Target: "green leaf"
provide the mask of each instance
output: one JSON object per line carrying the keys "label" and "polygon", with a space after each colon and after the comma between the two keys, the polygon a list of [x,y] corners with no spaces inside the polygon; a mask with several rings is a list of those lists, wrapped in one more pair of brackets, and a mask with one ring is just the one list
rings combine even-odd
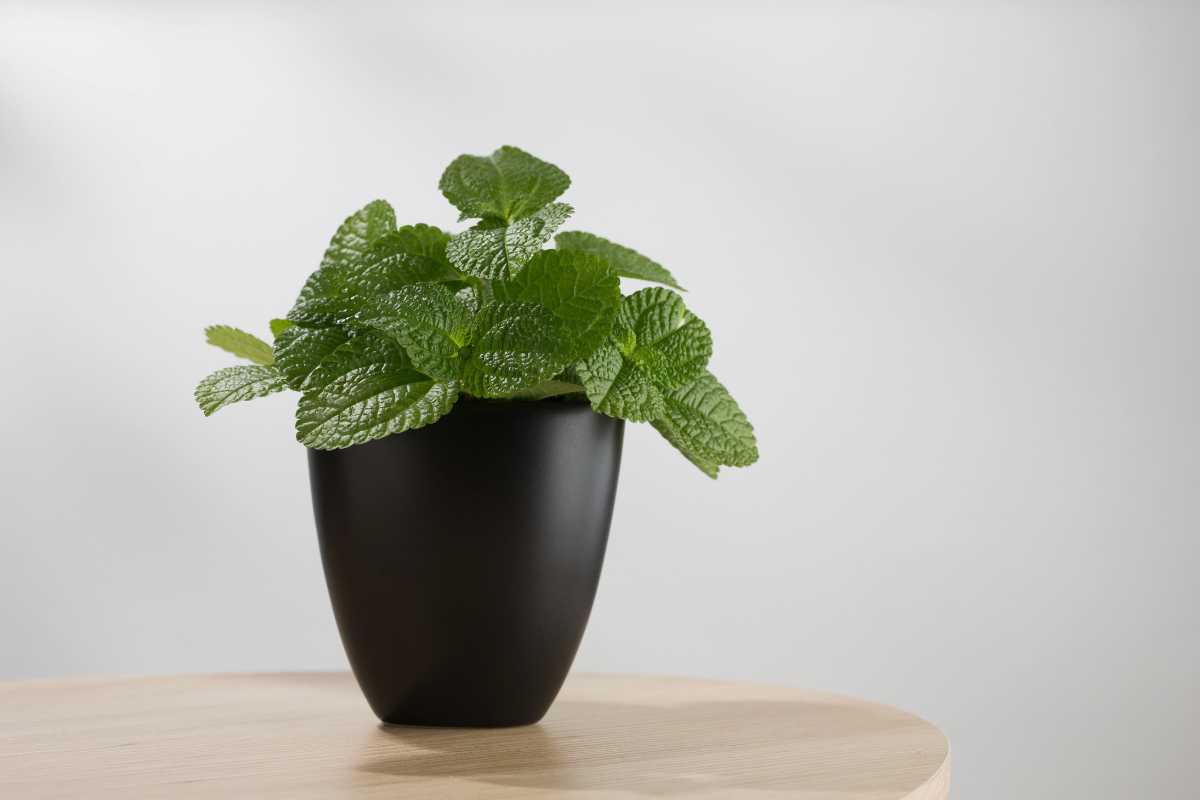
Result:
{"label": "green leaf", "polygon": [[469,286],[458,290],[454,296],[469,309],[472,314],[476,313],[481,305],[480,300],[479,291],[474,287]]}
{"label": "green leaf", "polygon": [[657,386],[668,390],[683,384],[702,373],[712,353],[712,340],[709,330],[703,321],[688,311],[681,297],[672,291],[653,286],[625,297],[618,314],[617,325],[632,332],[634,339],[623,353],[648,373]]}
{"label": "green leaf", "polygon": [[594,408],[602,413],[634,421],[645,421],[659,418],[665,411],[663,394],[699,376],[704,370],[712,351],[711,335],[706,325],[687,310],[680,296],[667,289],[652,287],[623,298],[611,335],[601,347],[575,365]]}
{"label": "green leaf", "polygon": [[447,247],[447,256],[458,270],[491,280],[508,278],[516,274],[542,247],[573,210],[570,205],[563,203],[550,203],[532,215],[507,224],[493,220],[485,220],[455,236]]}
{"label": "green leaf", "polygon": [[345,292],[345,272],[348,267],[358,262],[375,242],[396,229],[394,211],[386,201],[376,199],[346,219],[335,233],[326,250],[318,269],[310,275],[300,292],[298,299],[287,315],[288,320],[304,324],[317,325],[332,324],[345,317],[342,296]]}
{"label": "green leaf", "polygon": [[385,200],[375,200],[368,204],[345,220],[335,233],[322,259],[320,268],[349,265],[366,253],[371,244],[384,235],[396,229],[394,210]]}
{"label": "green leaf", "polygon": [[633,362],[626,359],[615,342],[610,340],[585,359],[574,365],[594,409],[607,415],[633,421],[648,421],[664,413],[664,403],[661,390],[656,387],[648,375]]}
{"label": "green leaf", "polygon": [[480,397],[501,397],[545,381],[563,369],[569,360],[570,340],[561,323],[549,310],[533,303],[488,303],[482,307],[475,318],[472,331],[472,345],[464,351],[463,386],[471,393]]}
{"label": "green leaf", "polygon": [[576,383],[560,381],[554,378],[523,389],[516,390],[509,396],[513,399],[530,400],[539,400],[547,398],[572,394],[584,394],[584,387]]}
{"label": "green leaf", "polygon": [[465,277],[451,265],[446,252],[450,235],[433,226],[419,224],[403,227],[382,237],[374,243],[362,259],[348,266],[345,271],[345,284],[352,292],[363,293],[387,291],[418,282],[462,282]]}
{"label": "green leaf", "polygon": [[394,336],[404,347],[416,368],[433,377],[444,380],[456,379],[461,372],[460,351],[470,338],[472,317],[470,310],[446,286],[430,283],[421,283],[401,288],[372,301],[369,309],[360,313],[358,318],[361,323]]}
{"label": "green leaf", "polygon": [[307,447],[326,450],[346,447],[430,424],[446,414],[458,397],[458,382],[437,381],[417,372],[397,341],[385,335],[367,331],[355,336],[327,358],[319,368],[321,383],[303,394],[298,406],[296,419],[297,439]]}
{"label": "green leaf", "polygon": [[656,262],[627,247],[622,246],[596,235],[583,232],[562,232],[555,237],[555,244],[558,249],[587,252],[598,256],[608,262],[617,274],[621,276],[655,282],[683,290],[668,270]]}
{"label": "green leaf", "polygon": [[444,253],[450,236],[434,226],[418,224],[392,231],[377,238],[363,254],[351,263],[324,268],[310,278],[297,303],[289,314],[289,319],[307,325],[328,325],[346,321],[364,307],[366,298],[420,282],[443,282],[456,287],[462,285],[465,277],[451,266]]}
{"label": "green leaf", "polygon": [[283,331],[275,341],[274,355],[276,364],[284,376],[288,386],[296,390],[303,390],[310,385],[309,377],[320,363],[335,350],[347,341],[350,335],[339,327],[315,328],[305,327],[297,325]]}
{"label": "green leaf", "polygon": [[689,441],[680,437],[676,430],[665,420],[651,420],[652,425],[658,430],[663,437],[691,462],[710,478],[716,479],[719,475],[720,465],[692,447]]}
{"label": "green leaf", "polygon": [[619,279],[601,259],[586,253],[552,250],[540,252],[512,280],[495,282],[492,286],[495,299],[502,302],[533,302],[545,307],[561,320],[572,341],[569,351],[571,361],[587,356],[602,344],[609,334],[621,303]]}
{"label": "green leaf", "polygon": [[706,371],[698,377],[666,394],[663,415],[653,422],[654,426],[687,457],[708,474],[715,477],[716,465],[746,466],[758,460],[756,440],[751,424],[725,387],[710,373]]}
{"label": "green leaf", "polygon": [[444,196],[461,211],[461,219],[481,218],[507,222],[529,216],[561,195],[571,185],[568,176],[557,167],[512,146],[503,146],[488,156],[461,155],[444,170],[439,186]]}
{"label": "green leaf", "polygon": [[449,233],[437,227],[423,223],[418,223],[397,228],[395,232],[396,236],[402,245],[401,249],[415,256],[426,257],[438,261],[444,265],[448,265],[446,258],[446,249],[451,237]]}
{"label": "green leaf", "polygon": [[275,393],[287,388],[283,376],[277,368],[271,366],[251,365],[244,365],[220,369],[203,379],[195,389],[194,397],[205,416],[209,416],[219,409],[229,404]]}
{"label": "green leaf", "polygon": [[269,323],[270,329],[274,338],[277,338],[286,330],[294,326],[295,323],[286,319],[272,319]]}
{"label": "green leaf", "polygon": [[274,359],[271,346],[254,335],[230,326],[216,325],[205,328],[206,338],[208,343],[234,355],[248,360],[258,365],[269,366],[274,363]]}
{"label": "green leaf", "polygon": [[583,384],[574,365],[568,365],[563,371],[556,375],[554,379],[562,382],[578,384]]}
{"label": "green leaf", "polygon": [[353,315],[357,310],[352,296],[347,294],[339,296],[311,296],[307,298],[298,299],[287,315],[287,319],[297,324],[312,327],[332,326],[342,323]]}
{"label": "green leaf", "polygon": [[317,390],[351,369],[369,366],[374,363],[394,363],[415,371],[410,359],[396,339],[381,332],[368,329],[356,331],[324,357],[309,376],[304,391]]}

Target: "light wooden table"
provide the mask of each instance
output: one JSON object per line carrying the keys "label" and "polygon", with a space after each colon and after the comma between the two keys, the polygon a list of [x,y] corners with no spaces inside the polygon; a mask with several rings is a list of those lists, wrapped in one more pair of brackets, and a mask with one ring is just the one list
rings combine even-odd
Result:
{"label": "light wooden table", "polygon": [[908,713],[848,698],[766,686],[665,678],[573,675],[545,720],[535,727],[483,730],[387,727],[377,724],[349,675],[342,672],[0,683],[0,798],[421,798],[538,798],[735,797],[841,800],[942,800],[948,796],[950,761],[948,742],[934,726]]}

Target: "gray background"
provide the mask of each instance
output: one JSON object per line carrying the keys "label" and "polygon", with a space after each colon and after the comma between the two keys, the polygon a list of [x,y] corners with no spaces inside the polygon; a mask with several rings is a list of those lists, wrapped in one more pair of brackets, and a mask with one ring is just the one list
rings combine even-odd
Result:
{"label": "gray background", "polygon": [[402,219],[457,227],[435,184],[451,157],[512,142],[563,166],[573,178],[574,227],[600,232],[663,260],[689,287],[688,302],[716,331],[714,370],[734,389],[760,433],[762,462],[711,484],[644,426],[630,428],[608,563],[578,668],[755,679],[852,693],[910,708],[939,723],[954,740],[958,797],[1185,797],[1195,791],[1198,730],[1197,456],[1198,136],[1200,18],[1193,8],[1142,4],[889,6],[729,4],[726,8],[485,4],[339,8],[197,3],[182,5],[5,5],[0,13],[0,331],[5,347],[0,413],[0,677],[344,667],[315,550],[302,449],[291,439],[292,396],[275,396],[203,419],[190,398],[195,380],[232,359],[203,344],[202,326],[221,321],[266,334],[266,320],[285,311],[340,219],[369,199],[388,197]]}

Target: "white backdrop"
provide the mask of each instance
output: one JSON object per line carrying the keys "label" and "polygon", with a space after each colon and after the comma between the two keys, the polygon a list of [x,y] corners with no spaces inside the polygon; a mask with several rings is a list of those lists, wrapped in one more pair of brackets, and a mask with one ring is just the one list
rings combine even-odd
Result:
{"label": "white backdrop", "polygon": [[796,6],[732,3],[725,8],[484,4],[337,8],[199,3],[2,6],[0,20],[0,330],[6,350],[0,397],[0,677],[344,667],[320,572],[301,448],[291,439],[292,396],[275,396],[203,419],[190,398],[196,380],[232,360],[203,344],[202,327],[220,321],[260,332],[286,309],[341,218],[372,198],[388,197],[402,219],[456,227],[436,180],[450,158],[511,142],[559,164],[572,176],[573,225],[636,247],[672,268],[716,336],[715,367],[757,424],[763,461],[711,484],[645,427],[630,427],[608,561],[578,668],[755,679],[851,693],[909,708],[939,723],[953,739],[960,798],[1183,797],[1193,790],[1200,712],[1198,621],[1198,233],[1199,18],[1193,9],[1143,3]]}

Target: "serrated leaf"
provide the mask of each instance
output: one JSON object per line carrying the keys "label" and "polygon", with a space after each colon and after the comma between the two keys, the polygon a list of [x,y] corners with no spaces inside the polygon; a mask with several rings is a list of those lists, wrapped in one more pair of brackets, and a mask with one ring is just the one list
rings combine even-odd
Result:
{"label": "serrated leaf", "polygon": [[593,353],[576,364],[575,368],[583,384],[593,408],[603,414],[632,421],[648,421],[661,415],[664,411],[662,392],[656,387],[647,374],[631,361],[627,360],[614,341],[609,340]]}
{"label": "serrated leaf", "polygon": [[680,437],[675,429],[668,423],[662,420],[652,420],[651,423],[659,433],[694,465],[710,478],[715,479],[719,476],[720,465],[694,449],[687,440]]}
{"label": "serrated leaf", "polygon": [[316,449],[339,449],[430,424],[446,414],[458,397],[458,382],[436,381],[418,372],[395,340],[383,334],[365,331],[335,350],[319,367],[320,384],[305,391],[298,406],[296,419],[297,439],[305,446]]}
{"label": "serrated leaf", "polygon": [[384,235],[395,230],[395,214],[390,204],[383,200],[374,200],[347,218],[333,235],[320,264],[320,268],[349,265],[366,253],[371,244]]}
{"label": "serrated leaf", "polygon": [[275,362],[285,378],[289,387],[296,390],[303,390],[310,385],[310,376],[322,361],[340,346],[348,341],[350,335],[339,327],[311,328],[297,325],[283,331],[275,341],[274,354]]}
{"label": "serrated leaf", "polygon": [[362,259],[346,267],[345,282],[352,292],[365,293],[387,291],[418,282],[461,282],[465,278],[451,264],[447,257],[446,250],[450,235],[433,226],[419,224],[403,227],[382,237],[374,243]]}
{"label": "serrated leaf", "polygon": [[507,222],[529,216],[561,195],[570,186],[570,179],[562,170],[515,147],[503,146],[488,156],[461,155],[445,169],[438,186],[445,197],[460,210],[462,219],[481,218]]}
{"label": "serrated leaf", "polygon": [[422,283],[404,287],[372,300],[369,309],[359,313],[358,319],[363,324],[394,336],[403,346],[417,369],[432,377],[444,380],[456,379],[461,371],[460,349],[468,342],[471,332],[471,312],[449,289],[439,284]]}
{"label": "serrated leaf", "polygon": [[563,322],[564,328],[572,339],[569,359],[574,361],[590,354],[605,341],[611,330],[621,303],[619,279],[601,259],[586,253],[563,251],[544,251],[538,253],[512,280],[493,282],[492,290],[496,300],[502,302],[533,302],[545,307]]}
{"label": "serrated leaf", "polygon": [[445,252],[451,237],[449,233],[435,226],[421,223],[398,227],[395,232],[397,237],[403,245],[402,249],[415,256],[427,257],[439,261],[444,265],[447,264]]}
{"label": "serrated leaf", "polygon": [[645,421],[659,418],[664,412],[664,394],[701,375],[711,355],[712,341],[707,326],[687,310],[680,296],[667,289],[652,287],[623,298],[611,335],[603,345],[576,365],[594,408],[602,413],[634,421]]}
{"label": "serrated leaf", "polygon": [[278,338],[282,333],[295,325],[292,321],[285,319],[277,319],[279,318],[270,320],[269,324],[272,335],[274,338]]}
{"label": "serrated leaf", "polygon": [[250,365],[242,365],[220,369],[203,379],[195,389],[194,396],[204,415],[208,416],[226,405],[271,394],[287,388],[283,377],[279,370],[272,366]]}
{"label": "serrated leaf", "polygon": [[340,449],[431,424],[449,412],[458,396],[457,382],[440,382],[427,378],[418,381],[413,376],[420,373],[402,374],[388,372],[378,365],[372,365],[302,396],[297,413],[297,440],[307,447],[322,450]]}
{"label": "serrated leaf", "polygon": [[532,303],[493,303],[484,304],[475,317],[471,334],[472,345],[464,351],[463,386],[470,393],[480,397],[501,397],[550,379],[568,363],[570,350],[570,338],[562,328],[562,323],[549,310]]}
{"label": "serrated leaf", "polygon": [[447,248],[447,255],[451,263],[461,271],[491,280],[508,278],[516,274],[543,246],[574,209],[566,203],[551,203],[537,211],[534,215],[506,224],[492,220],[485,220],[473,227],[454,236]]}
{"label": "serrated leaf", "polygon": [[560,233],[555,238],[556,249],[564,250],[581,251],[591,253],[605,260],[614,270],[620,276],[655,282],[683,290],[668,270],[656,262],[627,247],[615,243],[594,234],[573,231]]}
{"label": "serrated leaf", "polygon": [[331,301],[343,292],[343,270],[363,257],[373,243],[386,234],[395,230],[395,215],[390,205],[384,200],[375,200],[348,217],[335,232],[316,271],[311,274],[302,288],[297,301],[287,318],[295,322],[311,324],[328,324],[336,321],[336,305]]}
{"label": "serrated leaf", "polygon": [[443,282],[456,287],[463,284],[464,276],[452,267],[444,252],[450,235],[433,226],[418,224],[400,228],[381,235],[355,261],[323,268],[310,278],[288,318],[298,323],[319,326],[344,322],[362,309],[366,298],[420,282]]}
{"label": "serrated leaf", "polygon": [[683,384],[702,373],[712,353],[711,333],[704,322],[688,311],[681,297],[668,289],[650,287],[623,298],[616,325],[633,333],[633,341],[624,354],[648,373],[655,384],[667,390]]}
{"label": "serrated leaf", "polygon": [[758,459],[756,439],[750,422],[723,385],[710,373],[706,371],[695,379],[665,394],[663,415],[654,421],[655,427],[688,458],[715,478],[715,465],[746,466]]}
{"label": "serrated leaf", "polygon": [[406,369],[415,369],[399,342],[393,337],[375,330],[363,329],[354,332],[322,359],[306,380],[305,391],[318,389],[351,369],[368,366],[374,363],[385,363],[399,365]]}
{"label": "serrated leaf", "polygon": [[289,312],[287,318],[297,324],[309,327],[317,327],[337,325],[356,314],[357,308],[351,295],[324,297],[317,296],[298,299]]}
{"label": "serrated leaf", "polygon": [[205,328],[206,339],[208,343],[234,355],[248,360],[258,365],[269,366],[274,363],[274,359],[271,346],[252,334],[230,326],[220,325],[215,325]]}
{"label": "serrated leaf", "polygon": [[345,290],[344,279],[346,268],[359,261],[380,238],[396,230],[394,210],[385,200],[375,200],[348,217],[337,230],[331,240],[318,267],[305,282],[293,307],[287,315],[287,320],[310,325],[326,325],[334,323],[345,316],[339,299]]}

